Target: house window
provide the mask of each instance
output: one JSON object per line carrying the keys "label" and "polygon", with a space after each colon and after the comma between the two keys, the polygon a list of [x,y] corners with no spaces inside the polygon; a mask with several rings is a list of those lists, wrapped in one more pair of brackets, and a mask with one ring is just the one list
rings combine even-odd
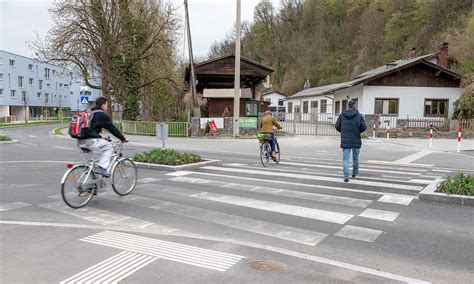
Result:
{"label": "house window", "polygon": [[0,95],[3,95],[3,90],[5,89],[0,89]]}
{"label": "house window", "polygon": [[293,113],[293,102],[288,102],[287,112],[289,113]]}
{"label": "house window", "polygon": [[39,80],[38,83],[39,81],[39,89],[42,90],[43,88],[43,80]]}
{"label": "house window", "polygon": [[311,113],[318,113],[318,101],[312,101],[311,104]]}
{"label": "house window", "polygon": [[448,112],[448,100],[446,99],[440,100],[436,100],[426,99],[425,102],[424,112],[424,116],[428,116],[441,117],[447,116]]}
{"label": "house window", "polygon": [[3,80],[3,74],[0,73],[0,80]]}
{"label": "house window", "polygon": [[295,108],[295,113],[300,113],[300,105],[296,106],[295,104],[294,110]]}
{"label": "house window", "polygon": [[375,109],[374,113],[377,114],[391,115],[395,115],[398,114],[398,107],[399,103],[398,99],[375,99]]}
{"label": "house window", "polygon": [[327,100],[321,100],[321,113],[327,113]]}
{"label": "house window", "polygon": [[16,98],[16,90],[11,90],[10,94],[11,92],[11,98]]}
{"label": "house window", "polygon": [[9,65],[12,67],[16,66],[15,65],[15,60],[10,59],[9,61]]}
{"label": "house window", "polygon": [[45,93],[45,104],[48,104],[49,100],[49,94],[47,93]]}
{"label": "house window", "polygon": [[21,88],[23,87],[23,77],[22,76],[18,76],[18,87]]}
{"label": "house window", "polygon": [[50,69],[48,68],[44,68],[44,77],[48,79],[50,78]]}
{"label": "house window", "polygon": [[34,81],[33,78],[29,78],[29,85],[32,86],[33,86]]}
{"label": "house window", "polygon": [[335,113],[339,113],[341,112],[340,107],[341,103],[340,101],[336,101],[335,104]]}
{"label": "house window", "polygon": [[309,109],[308,110],[309,102],[307,101],[303,101],[303,113],[306,113],[304,114],[308,113]]}
{"label": "house window", "polygon": [[348,100],[342,100],[341,108],[341,112],[345,110],[347,110],[348,106]]}
{"label": "house window", "polygon": [[284,106],[284,100],[280,99],[278,101],[278,106]]}
{"label": "house window", "polygon": [[62,82],[61,84],[60,82],[59,87],[62,88],[63,86]]}
{"label": "house window", "polygon": [[33,69],[33,64],[28,64],[28,68],[31,72]]}
{"label": "house window", "polygon": [[38,92],[37,95],[38,98],[41,98],[41,92]]}
{"label": "house window", "polygon": [[245,105],[245,116],[258,116],[258,110],[259,102],[257,101],[247,101]]}

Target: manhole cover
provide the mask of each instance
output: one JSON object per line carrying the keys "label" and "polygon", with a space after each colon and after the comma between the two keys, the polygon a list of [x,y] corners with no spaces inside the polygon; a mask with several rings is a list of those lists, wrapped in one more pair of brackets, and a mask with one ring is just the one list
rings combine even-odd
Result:
{"label": "manhole cover", "polygon": [[252,268],[256,270],[268,272],[273,271],[285,270],[287,267],[283,264],[278,262],[265,260],[252,260],[247,262],[248,265]]}

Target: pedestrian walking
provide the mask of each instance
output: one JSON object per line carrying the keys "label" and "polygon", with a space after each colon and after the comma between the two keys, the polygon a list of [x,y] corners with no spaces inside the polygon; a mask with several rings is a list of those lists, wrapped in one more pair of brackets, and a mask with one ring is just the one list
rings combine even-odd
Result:
{"label": "pedestrian walking", "polygon": [[340,147],[342,148],[343,156],[343,166],[344,182],[349,182],[349,164],[350,154],[352,151],[353,163],[352,178],[355,178],[359,173],[359,155],[362,144],[361,135],[366,129],[366,124],[364,119],[357,109],[357,101],[352,99],[348,104],[349,108],[341,113],[337,120],[335,127],[337,131],[341,133],[341,142]]}

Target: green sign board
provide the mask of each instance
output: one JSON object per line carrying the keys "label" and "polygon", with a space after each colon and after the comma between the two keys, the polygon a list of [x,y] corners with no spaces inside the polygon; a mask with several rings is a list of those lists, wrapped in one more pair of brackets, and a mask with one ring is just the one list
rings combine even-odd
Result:
{"label": "green sign board", "polygon": [[241,117],[240,120],[239,127],[242,128],[246,128],[248,129],[253,128],[257,128],[257,117]]}

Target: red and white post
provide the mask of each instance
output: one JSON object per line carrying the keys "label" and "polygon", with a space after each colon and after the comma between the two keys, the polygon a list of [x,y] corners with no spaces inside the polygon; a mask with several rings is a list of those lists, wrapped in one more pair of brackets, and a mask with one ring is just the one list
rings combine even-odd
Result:
{"label": "red and white post", "polygon": [[376,124],[374,124],[373,127],[373,139],[377,138],[376,137]]}
{"label": "red and white post", "polygon": [[432,146],[433,132],[433,126],[434,125],[430,124],[430,128],[429,141],[429,147],[431,150]]}
{"label": "red and white post", "polygon": [[390,134],[390,121],[387,121],[387,138],[385,139],[389,140]]}
{"label": "red and white post", "polygon": [[458,129],[458,141],[457,148],[457,152],[460,152],[460,150],[461,136],[462,130],[460,126]]}

